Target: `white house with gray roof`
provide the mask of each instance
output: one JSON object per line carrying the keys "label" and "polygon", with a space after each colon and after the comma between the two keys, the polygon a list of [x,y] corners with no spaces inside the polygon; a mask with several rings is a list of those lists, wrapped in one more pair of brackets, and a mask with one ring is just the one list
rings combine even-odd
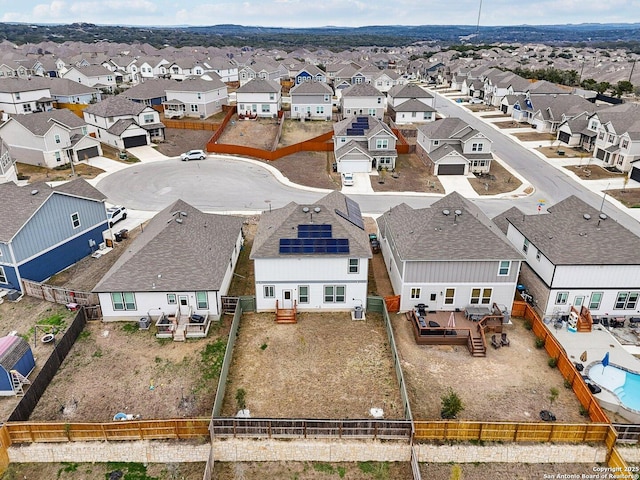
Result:
{"label": "white house with gray roof", "polygon": [[34,112],[51,110],[53,101],[51,97],[50,86],[48,79],[37,77],[33,77],[28,80],[13,77],[11,78],[0,78],[0,110],[10,114],[22,114]]}
{"label": "white house with gray roof", "polygon": [[526,262],[522,269],[520,281],[533,296],[536,306],[544,316],[568,314],[572,305],[578,310],[584,305],[596,316],[638,316],[640,312],[640,262],[637,255],[640,250],[640,237],[573,195],[547,209],[546,213],[527,215],[514,207],[495,218],[494,221],[506,235],[511,244],[525,256]]}
{"label": "white house with gray roof", "polygon": [[332,105],[333,91],[331,87],[324,82],[310,81],[303,81],[292,88],[290,92],[291,102],[291,118],[296,119],[325,120],[332,120]]}
{"label": "white house with gray roof", "polygon": [[85,121],[67,109],[60,109],[46,112],[39,112],[26,115],[15,115],[10,117],[8,121],[0,126],[0,135],[6,140],[13,158],[22,163],[53,168],[72,162],[76,162],[103,155],[99,141],[88,134],[95,132],[95,128],[88,126]]}
{"label": "white house with gray roof", "polygon": [[84,67],[80,67],[76,66],[72,67],[62,75],[62,78],[70,79],[78,83],[103,90],[107,92],[113,92],[116,87],[116,75],[102,65],[89,65]]}
{"label": "white house with gray roof", "polygon": [[334,154],[337,165],[338,172],[369,173],[373,170],[385,169],[390,170],[395,169],[398,154],[396,148],[397,138],[389,126],[378,118],[366,116],[351,116],[334,124]]}
{"label": "white house with gray roof", "polygon": [[250,255],[254,263],[257,311],[274,311],[278,300],[278,307],[288,309],[295,308],[299,311],[349,311],[366,303],[368,270],[368,263],[372,255],[359,206],[339,192],[334,191],[316,202],[302,205],[292,202],[283,207],[262,213]]}
{"label": "white house with gray roof", "polygon": [[369,83],[358,83],[342,90],[340,101],[340,106],[342,114],[345,118],[352,115],[366,115],[374,117],[382,121],[386,107],[386,96]]}
{"label": "white house with gray roof", "polygon": [[467,175],[471,173],[484,173],[489,172],[491,163],[493,157],[491,151],[492,141],[483,134],[469,125],[461,119],[453,117],[449,117],[431,123],[418,126],[416,153],[425,163],[434,175]]}
{"label": "white house with gray roof", "polygon": [[83,112],[83,117],[87,124],[96,128],[99,140],[120,149],[149,145],[153,139],[164,140],[164,125],[160,120],[159,113],[151,107],[130,100],[121,96],[110,96],[98,103],[89,106]]}
{"label": "white house with gray roof", "polygon": [[15,159],[11,156],[10,151],[8,146],[0,136],[0,183],[13,182],[17,182],[17,174],[15,166]]}
{"label": "white house with gray roof", "polygon": [[223,106],[228,104],[227,85],[217,78],[209,80],[190,78],[174,84],[166,88],[166,100],[163,104],[165,108],[164,113],[168,118],[181,117],[207,118],[221,111]]}
{"label": "white house with gray roof", "polygon": [[401,125],[415,123],[425,123],[435,121],[437,110],[434,108],[435,100],[432,94],[415,84],[401,84],[393,87],[388,93],[387,111],[396,124]]}
{"label": "white house with gray roof", "polygon": [[179,309],[218,320],[222,309],[221,297],[227,294],[243,242],[242,225],[244,219],[240,217],[204,213],[179,199],[154,216],[144,230],[131,243],[93,290],[98,293],[104,321],[135,321],[151,313],[157,315],[176,316]]}
{"label": "white house with gray roof", "polygon": [[236,96],[237,111],[238,115],[257,115],[258,117],[275,118],[282,107],[281,85],[275,81],[261,78],[256,78],[247,82],[237,89]]}
{"label": "white house with gray roof", "polygon": [[[589,117],[589,129],[596,132],[594,151],[594,157],[600,159],[607,165],[614,167],[623,172],[629,172],[637,161],[640,160],[640,106],[633,103],[625,103],[599,110]],[[636,180],[640,180],[637,167],[630,177]]]}
{"label": "white house with gray roof", "polygon": [[381,249],[395,294],[401,296],[400,311],[410,310],[420,303],[426,304],[429,310],[461,310],[470,305],[490,307],[494,303],[510,308],[513,302],[523,255],[513,247],[497,226],[477,207],[455,191],[426,208],[415,209],[403,203],[392,208],[377,219]]}

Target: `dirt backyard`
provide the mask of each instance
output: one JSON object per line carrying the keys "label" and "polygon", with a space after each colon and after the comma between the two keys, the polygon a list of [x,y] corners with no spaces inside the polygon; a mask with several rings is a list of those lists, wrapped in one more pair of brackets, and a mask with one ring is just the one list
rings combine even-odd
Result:
{"label": "dirt backyard", "polygon": [[486,175],[478,176],[469,179],[469,182],[475,191],[480,195],[492,195],[509,192],[518,189],[522,183],[519,179],[512,174],[499,162],[495,160],[491,162],[490,174]]}
{"label": "dirt backyard", "polygon": [[165,140],[157,145],[157,151],[169,157],[175,157],[191,149],[205,149],[207,142],[215,132],[206,130],[173,129],[167,128],[165,131]]}
{"label": "dirt backyard", "polygon": [[223,410],[223,416],[234,416],[238,409],[235,400],[236,391],[242,387],[246,392],[247,407],[253,417],[298,418],[368,418],[372,407],[382,408],[386,418],[403,418],[402,406],[384,326],[380,314],[367,314],[367,321],[352,321],[349,313],[329,313],[299,313],[297,324],[275,324],[273,313],[256,314],[252,313],[244,314],[235,348]]}
{"label": "dirt backyard", "polygon": [[253,120],[240,120],[234,115],[217,142],[220,144],[240,145],[267,150],[271,150],[275,141],[277,133],[279,127],[277,119],[272,119],[260,118]]}

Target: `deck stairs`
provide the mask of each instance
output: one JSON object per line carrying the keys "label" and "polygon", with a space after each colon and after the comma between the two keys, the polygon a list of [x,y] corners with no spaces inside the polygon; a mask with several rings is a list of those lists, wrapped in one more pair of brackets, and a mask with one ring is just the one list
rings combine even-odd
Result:
{"label": "deck stairs", "polygon": [[477,357],[486,357],[486,347],[483,338],[479,337],[471,337],[471,350],[470,352],[472,356]]}
{"label": "deck stairs", "polygon": [[23,376],[19,371],[15,370],[10,370],[13,388],[16,396],[24,396],[24,392],[23,387],[24,384],[31,384],[30,380]]}
{"label": "deck stairs", "polygon": [[276,300],[276,317],[275,322],[281,324],[293,324],[297,323],[297,302],[294,300],[292,308],[279,308],[279,302],[280,301]]}

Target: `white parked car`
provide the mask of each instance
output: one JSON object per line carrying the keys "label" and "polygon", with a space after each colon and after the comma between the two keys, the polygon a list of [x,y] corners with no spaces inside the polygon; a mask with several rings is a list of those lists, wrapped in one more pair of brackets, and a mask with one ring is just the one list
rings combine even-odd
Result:
{"label": "white parked car", "polygon": [[485,102],[482,99],[478,98],[470,98],[469,101],[470,104],[481,104]]}
{"label": "white parked car", "polygon": [[125,207],[121,206],[115,206],[107,209],[107,217],[109,222],[109,226],[112,227],[116,223],[127,218],[127,211]]}
{"label": "white parked car", "polygon": [[204,160],[206,157],[206,153],[202,150],[190,150],[190,151],[183,153],[180,157],[182,161],[197,160]]}
{"label": "white parked car", "polygon": [[354,184],[354,177],[352,173],[343,173],[342,176],[342,182],[343,186],[353,186]]}

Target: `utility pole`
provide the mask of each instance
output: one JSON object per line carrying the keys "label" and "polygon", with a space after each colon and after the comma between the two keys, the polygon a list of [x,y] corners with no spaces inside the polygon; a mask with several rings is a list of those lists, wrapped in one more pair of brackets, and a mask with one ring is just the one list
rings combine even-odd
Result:
{"label": "utility pole", "polygon": [[637,61],[637,57],[634,61],[630,72],[629,79],[628,81],[631,83],[631,81],[632,75]]}
{"label": "utility pole", "polygon": [[479,10],[478,13],[477,26],[476,31],[476,35],[479,35],[479,25],[480,21],[482,4],[482,0],[480,0]]}

